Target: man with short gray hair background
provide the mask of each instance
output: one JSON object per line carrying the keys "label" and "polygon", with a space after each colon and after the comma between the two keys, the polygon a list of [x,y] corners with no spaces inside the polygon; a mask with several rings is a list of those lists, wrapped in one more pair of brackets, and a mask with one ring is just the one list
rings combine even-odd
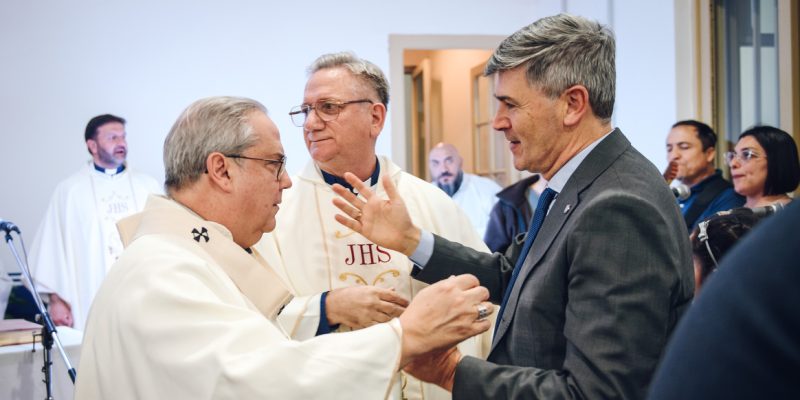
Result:
{"label": "man with short gray hair background", "polygon": [[491,352],[486,361],[462,354],[456,349],[436,353],[409,366],[407,372],[453,391],[453,399],[642,399],[673,328],[692,300],[693,276],[689,242],[679,210],[660,172],[630,144],[621,131],[610,126],[615,94],[615,43],[612,31],[598,23],[581,17],[562,14],[541,19],[511,35],[500,44],[486,66],[485,75],[493,77],[499,106],[492,125],[506,137],[517,169],[538,172],[547,181],[518,259],[476,252],[417,227],[407,215],[401,196],[391,196],[388,201],[374,195],[351,174],[348,179],[366,199],[358,199],[346,191],[337,189],[341,213],[336,219],[384,248],[399,249],[419,265],[414,277],[427,282],[436,282],[458,273],[472,272],[490,292],[492,301],[500,304]]}

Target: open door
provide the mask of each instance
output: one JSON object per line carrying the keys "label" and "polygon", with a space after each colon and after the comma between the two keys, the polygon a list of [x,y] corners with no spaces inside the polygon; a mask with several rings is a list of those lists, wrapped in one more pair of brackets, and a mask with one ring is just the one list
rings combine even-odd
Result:
{"label": "open door", "polygon": [[472,123],[473,149],[472,157],[475,173],[494,180],[502,187],[507,186],[521,178],[518,171],[513,168],[513,161],[508,146],[502,133],[495,131],[492,127],[492,123],[496,110],[497,102],[494,98],[494,80],[483,75],[486,63],[484,62],[474,66],[471,70]]}
{"label": "open door", "polygon": [[[427,153],[430,147],[441,141],[452,143],[460,149],[465,159],[465,170],[472,171],[472,136],[470,132],[470,101],[469,67],[475,64],[477,52],[491,52],[504,39],[505,35],[404,35],[390,34],[389,39],[390,68],[389,73],[392,100],[389,116],[391,124],[391,149],[393,161],[407,171],[423,179],[428,179]],[[440,60],[460,68],[457,72],[442,71]],[[427,72],[420,62],[424,58],[430,58]],[[462,54],[455,54],[456,60],[449,54],[450,50],[467,51]],[[460,80],[458,84],[450,85],[450,78]],[[419,71],[421,79],[415,82],[414,77]],[[413,90],[420,94],[414,99]],[[489,57],[481,54],[483,62]],[[409,57],[414,57],[413,62],[409,62]],[[421,114],[423,118],[412,118]]]}
{"label": "open door", "polygon": [[411,174],[420,177],[428,177],[427,151],[433,145],[431,115],[431,87],[430,60],[426,58],[410,72],[410,105],[411,147]]}

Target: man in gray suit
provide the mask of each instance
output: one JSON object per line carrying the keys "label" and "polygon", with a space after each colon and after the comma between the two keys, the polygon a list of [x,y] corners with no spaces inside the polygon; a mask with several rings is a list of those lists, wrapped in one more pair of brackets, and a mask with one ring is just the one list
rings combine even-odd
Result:
{"label": "man in gray suit", "polygon": [[338,215],[337,220],[382,246],[405,252],[419,265],[415,278],[431,283],[459,273],[473,273],[490,292],[492,301],[502,305],[488,361],[462,355],[452,348],[411,365],[406,371],[453,391],[454,399],[552,398],[579,399],[642,399],[671,332],[692,299],[693,279],[689,245],[679,210],[660,172],[610,123],[615,95],[615,43],[611,30],[593,21],[563,14],[538,20],[503,41],[487,64],[485,75],[493,76],[499,107],[492,126],[508,139],[516,168],[540,173],[548,182],[518,260],[479,253],[416,228],[408,217],[402,199],[386,185],[389,199],[380,199],[352,175],[347,177],[363,196],[358,198],[339,188],[336,204],[348,216]]}

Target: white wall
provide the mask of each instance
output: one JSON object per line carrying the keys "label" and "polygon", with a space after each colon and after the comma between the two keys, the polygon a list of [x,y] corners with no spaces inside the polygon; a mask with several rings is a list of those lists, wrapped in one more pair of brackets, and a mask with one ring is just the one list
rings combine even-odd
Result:
{"label": "white wall", "polygon": [[[124,2],[38,0],[0,2],[0,150],[4,168],[0,182],[0,217],[19,224],[30,244],[54,186],[88,159],[82,137],[87,119],[102,113],[115,113],[128,119],[129,164],[162,179],[161,147],[164,137],[180,111],[196,98],[221,94],[253,97],[266,104],[282,133],[291,172],[296,172],[308,159],[299,130],[292,125],[285,113],[302,99],[306,66],[322,53],[349,49],[389,71],[388,34],[466,34],[507,35],[540,17],[564,10],[613,23],[618,39],[618,85],[616,121],[641,151],[663,166],[663,138],[675,115],[674,74],[673,3],[658,0],[596,1],[519,0],[435,2],[421,0],[391,1],[339,1],[271,2],[252,0],[211,1],[166,1],[144,0]],[[391,154],[391,133],[388,125],[377,145],[379,153]],[[0,262],[15,270],[9,250],[0,250]]]}
{"label": "white wall", "polygon": [[614,16],[612,23],[617,41],[617,82],[616,101],[614,121],[631,141],[633,145],[661,170],[667,166],[665,144],[666,136],[676,119],[675,38],[674,7],[673,1],[651,1],[617,0],[612,3]]}

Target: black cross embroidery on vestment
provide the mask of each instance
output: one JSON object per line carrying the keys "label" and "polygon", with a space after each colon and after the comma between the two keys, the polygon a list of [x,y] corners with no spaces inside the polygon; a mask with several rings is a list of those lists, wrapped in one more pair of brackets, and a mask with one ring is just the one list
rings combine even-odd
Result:
{"label": "black cross embroidery on vestment", "polygon": [[199,243],[201,238],[205,239],[205,242],[208,242],[210,240],[207,229],[205,227],[201,227],[202,228],[199,232],[197,228],[194,228],[191,232],[194,236],[194,240],[198,241]]}

